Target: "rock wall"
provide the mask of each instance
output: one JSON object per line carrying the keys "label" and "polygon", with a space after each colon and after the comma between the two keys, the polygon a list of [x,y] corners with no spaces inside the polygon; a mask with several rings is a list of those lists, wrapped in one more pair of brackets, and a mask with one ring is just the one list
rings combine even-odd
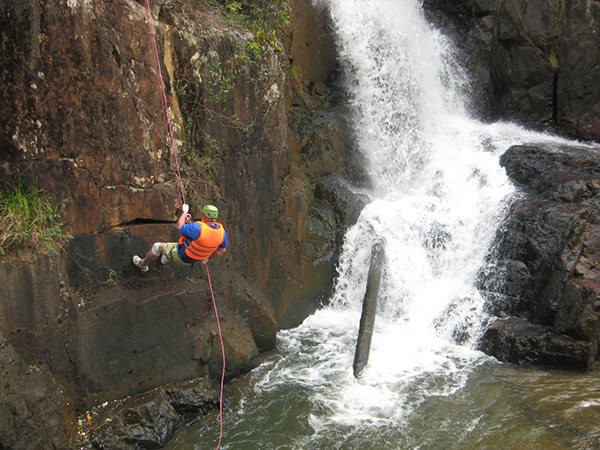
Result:
{"label": "rock wall", "polygon": [[68,430],[72,427],[73,415],[73,407],[69,403],[64,393],[63,388],[54,378],[47,367],[25,363],[10,344],[4,339],[0,337],[0,381],[2,388],[0,392],[0,445],[4,448],[60,448],[64,446],[68,436]]}
{"label": "rock wall", "polygon": [[502,157],[501,162],[508,174],[523,190],[520,198],[514,202],[505,222],[500,228],[495,246],[489,258],[488,276],[482,274],[481,285],[493,313],[504,317],[493,324],[483,337],[482,345],[484,350],[502,360],[516,362],[527,362],[587,368],[598,358],[600,326],[600,152],[597,147],[576,147],[549,145],[512,146]]}
{"label": "rock wall", "polygon": [[461,0],[449,2],[441,0],[426,0],[424,3],[433,21],[452,37],[457,45],[462,61],[469,70],[473,79],[473,89],[478,99],[475,107],[482,116],[493,119],[507,119],[540,129],[552,129],[583,139],[600,140],[600,74],[599,57],[600,36],[597,31],[600,23],[600,3],[594,0],[584,1],[553,0],[549,1],[505,0]]}
{"label": "rock wall", "polygon": [[[34,255],[28,248],[0,258],[0,284],[7,289],[0,303],[0,334],[26,366],[43,368],[40,385],[59,386],[60,401],[68,403],[59,421],[30,425],[27,414],[16,411],[6,386],[0,387],[0,446],[13,447],[13,429],[18,428],[22,446],[35,446],[51,429],[57,443],[41,445],[63,447],[75,431],[73,416],[98,403],[148,391],[162,385],[220,373],[220,354],[206,277],[201,268],[153,267],[148,274],[139,274],[131,264],[131,255],[144,253],[154,241],[174,240],[177,235],[172,223],[177,202],[158,95],[143,1],[124,0],[0,1],[0,45],[4,59],[0,72],[0,179],[11,182],[19,177],[49,193],[60,208],[66,232],[73,236],[60,254]],[[232,245],[229,253],[210,264],[224,332],[229,377],[252,367],[259,352],[273,348],[277,329],[299,323],[328,294],[344,229],[357,217],[363,200],[353,197],[343,176],[356,172],[348,161],[349,140],[335,82],[335,57],[324,13],[307,0],[284,1],[268,10],[282,22],[273,24],[275,34],[261,34],[213,1],[171,0],[152,3],[169,109],[182,162],[182,173],[192,211],[206,201],[218,205]],[[37,398],[53,412],[57,406],[56,388]]]}

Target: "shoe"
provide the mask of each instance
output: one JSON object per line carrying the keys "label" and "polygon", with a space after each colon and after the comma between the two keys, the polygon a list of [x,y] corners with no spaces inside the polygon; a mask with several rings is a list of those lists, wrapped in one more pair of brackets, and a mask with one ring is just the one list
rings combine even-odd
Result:
{"label": "shoe", "polygon": [[160,260],[161,264],[164,265],[165,265],[169,263],[169,261],[166,256],[167,255],[162,254]]}
{"label": "shoe", "polygon": [[143,265],[141,264],[142,258],[141,259],[138,255],[134,255],[132,260],[133,264],[137,267],[143,272],[147,272],[149,269],[150,268],[146,265]]}

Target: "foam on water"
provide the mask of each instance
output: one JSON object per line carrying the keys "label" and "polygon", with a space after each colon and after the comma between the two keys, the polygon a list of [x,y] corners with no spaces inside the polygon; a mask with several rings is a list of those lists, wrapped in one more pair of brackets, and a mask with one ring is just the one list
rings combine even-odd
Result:
{"label": "foam on water", "polygon": [[[372,201],[346,235],[335,292],[329,305],[316,313],[296,329],[281,332],[277,339],[282,358],[268,368],[255,389],[257,394],[292,385],[309,389],[313,410],[309,420],[317,435],[330,425],[369,426],[402,425],[419,404],[429,397],[450,395],[465,384],[473,367],[489,359],[472,347],[486,319],[481,296],[473,284],[513,189],[497,159],[510,145],[527,142],[564,142],[554,137],[530,132],[508,123],[483,124],[467,116],[464,95],[469,89],[468,80],[455,62],[454,51],[446,38],[425,21],[419,0],[325,0],[334,24],[340,57],[345,71],[346,83],[358,147],[366,155],[373,184]],[[352,362],[372,243],[380,239],[385,242],[386,264],[369,364],[358,382],[352,375]]]}

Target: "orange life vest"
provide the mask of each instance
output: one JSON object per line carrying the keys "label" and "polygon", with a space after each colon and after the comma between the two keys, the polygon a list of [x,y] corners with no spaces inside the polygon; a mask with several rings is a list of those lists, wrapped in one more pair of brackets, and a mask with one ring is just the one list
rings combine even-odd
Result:
{"label": "orange life vest", "polygon": [[223,226],[217,222],[210,222],[219,226],[217,229],[213,228],[204,222],[199,221],[195,222],[200,225],[201,231],[199,238],[195,240],[190,240],[181,235],[179,240],[179,244],[184,245],[186,241],[190,241],[184,253],[187,257],[196,261],[200,261],[207,260],[217,249],[223,242],[225,231]]}

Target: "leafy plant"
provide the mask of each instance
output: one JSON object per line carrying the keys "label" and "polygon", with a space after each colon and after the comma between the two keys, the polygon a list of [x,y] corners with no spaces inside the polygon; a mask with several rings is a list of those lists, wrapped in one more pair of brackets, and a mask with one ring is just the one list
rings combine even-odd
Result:
{"label": "leafy plant", "polygon": [[290,16],[289,5],[285,4],[284,7],[279,14],[279,21],[282,26],[287,29],[291,29],[292,25]]}
{"label": "leafy plant", "polygon": [[241,12],[242,8],[242,3],[239,1],[230,1],[226,3],[226,7],[231,13],[238,14]]}
{"label": "leafy plant", "polygon": [[60,221],[60,214],[43,191],[32,186],[27,186],[21,178],[15,185],[3,182],[0,185],[0,256],[8,251],[21,246],[25,246],[44,251],[53,251],[59,249],[67,238],[62,231],[63,225]]}
{"label": "leafy plant", "polygon": [[258,41],[254,40],[248,43],[248,48],[249,52],[252,56],[253,60],[257,61],[261,59],[262,55],[262,47]]}

